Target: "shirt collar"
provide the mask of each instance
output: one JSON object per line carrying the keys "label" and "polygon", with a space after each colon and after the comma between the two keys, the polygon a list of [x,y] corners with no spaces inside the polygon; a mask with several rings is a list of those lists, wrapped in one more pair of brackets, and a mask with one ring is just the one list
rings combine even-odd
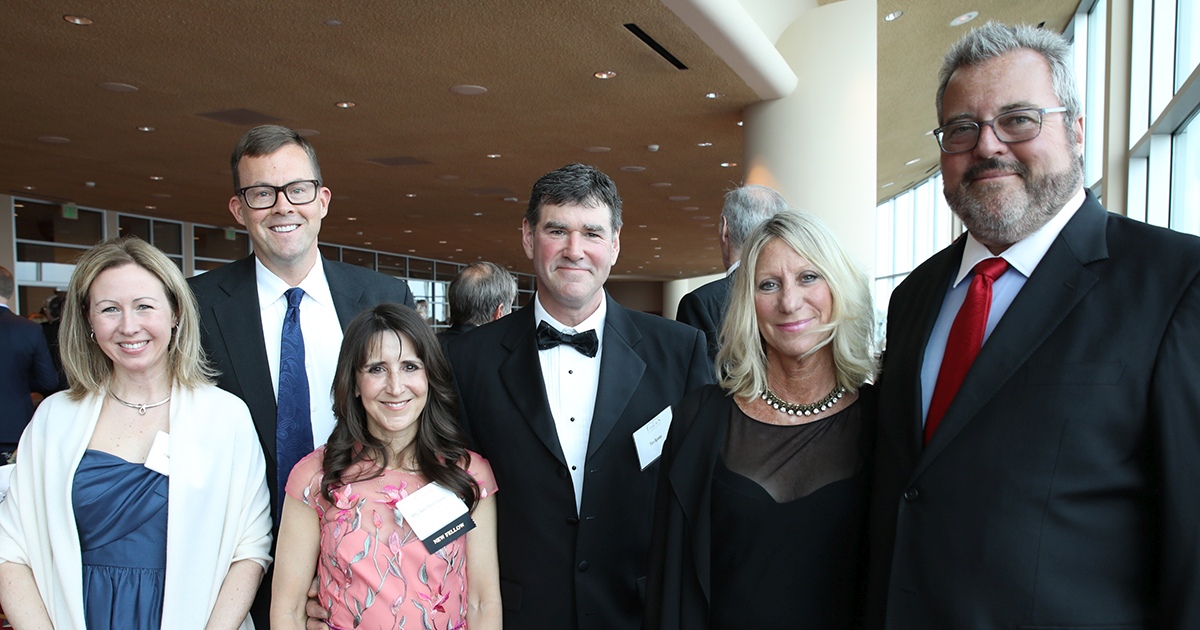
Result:
{"label": "shirt collar", "polygon": [[727,270],[726,273],[726,277],[731,277],[735,271],[740,265],[740,259],[733,262]]}
{"label": "shirt collar", "polygon": [[[283,298],[287,290],[292,287],[266,267],[259,259],[255,256],[256,276],[260,308],[264,309]],[[324,257],[318,257],[315,263],[298,287],[304,290],[305,295],[320,304],[327,305],[333,305],[331,293],[324,271]]]}
{"label": "shirt collar", "polygon": [[545,309],[540,300],[540,293],[535,294],[534,309],[535,322],[544,321],[559,331],[572,330],[577,333],[595,329],[598,337],[602,342],[602,335],[607,309],[607,296],[604,294],[596,311],[576,326],[570,327],[563,324],[551,316]]}
{"label": "shirt collar", "polygon": [[[1063,207],[1059,212],[1034,233],[1012,245],[999,255],[1011,266],[1027,278],[1031,275],[1061,231],[1082,205],[1085,195],[1082,187]],[[988,248],[968,233],[959,269],[952,286],[958,286],[969,274],[976,264],[985,259],[995,257]]]}

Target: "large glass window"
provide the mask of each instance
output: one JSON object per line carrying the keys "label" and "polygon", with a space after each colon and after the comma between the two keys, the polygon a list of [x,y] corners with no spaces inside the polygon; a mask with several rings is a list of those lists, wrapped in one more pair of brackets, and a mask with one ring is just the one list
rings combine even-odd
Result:
{"label": "large glass window", "polygon": [[1191,119],[1173,138],[1171,209],[1170,223],[1172,228],[1189,233],[1200,235],[1200,121],[1200,116],[1193,115]]}
{"label": "large glass window", "polygon": [[876,273],[874,289],[877,318],[883,320],[892,291],[913,269],[930,256],[948,245],[959,232],[942,192],[942,179],[939,173],[924,182],[877,207],[876,225],[877,235]]}
{"label": "large glass window", "polygon": [[1200,8],[1195,0],[1178,0],[1176,11],[1176,27],[1175,90],[1180,89],[1200,63]]}

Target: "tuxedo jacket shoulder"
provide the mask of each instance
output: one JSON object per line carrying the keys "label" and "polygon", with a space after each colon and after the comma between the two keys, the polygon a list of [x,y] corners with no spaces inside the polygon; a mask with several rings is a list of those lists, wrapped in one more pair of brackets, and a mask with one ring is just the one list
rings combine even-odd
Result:
{"label": "tuxedo jacket shoulder", "polygon": [[58,378],[41,326],[5,308],[0,307],[0,359],[0,443],[17,443],[34,410],[30,393],[35,392],[49,394],[57,388]]}
{"label": "tuxedo jacket shoulder", "polygon": [[710,362],[715,360],[716,354],[719,349],[719,335],[728,306],[729,298],[732,288],[732,276],[727,276],[701,286],[682,297],[677,310],[676,320],[699,329],[705,334]]}
{"label": "tuxedo jacket shoulder", "polygon": [[460,397],[460,416],[474,448],[490,461],[504,499],[498,503],[499,549],[505,627],[511,630],[557,628],[637,630],[641,623],[645,568],[657,463],[641,470],[632,433],[695,388],[711,382],[701,333],[671,320],[626,309],[608,298],[596,407],[587,448],[585,480],[581,508],[577,514],[574,491],[548,403],[536,347],[533,308],[527,307],[451,340],[449,353]]}
{"label": "tuxedo jacket shoulder", "polygon": [[921,365],[926,344],[963,248],[961,240],[920,266],[896,289],[889,308],[888,343],[881,376],[877,452],[871,516],[870,626],[891,628],[1069,626],[1200,627],[1200,506],[1186,489],[1200,482],[1200,429],[1200,388],[1194,384],[1200,361],[1200,239],[1107,213],[1089,193],[1083,206],[1062,230],[984,345],[927,447],[922,447]]}

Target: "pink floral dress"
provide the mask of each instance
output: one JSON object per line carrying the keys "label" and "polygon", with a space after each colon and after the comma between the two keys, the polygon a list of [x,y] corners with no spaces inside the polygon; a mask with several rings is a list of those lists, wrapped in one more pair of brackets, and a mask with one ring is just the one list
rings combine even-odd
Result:
{"label": "pink floral dress", "polygon": [[[395,509],[395,504],[427,483],[421,475],[391,470],[376,478],[350,484],[334,490],[334,504],[327,502],[320,492],[324,452],[323,446],[300,461],[290,474],[285,492],[317,511],[320,522],[320,549],[317,568],[320,603],[330,612],[329,627],[348,630],[352,628],[426,630],[466,630],[467,592],[466,536],[462,536],[431,555]],[[468,471],[480,486],[481,499],[498,491],[489,462],[472,451]]]}

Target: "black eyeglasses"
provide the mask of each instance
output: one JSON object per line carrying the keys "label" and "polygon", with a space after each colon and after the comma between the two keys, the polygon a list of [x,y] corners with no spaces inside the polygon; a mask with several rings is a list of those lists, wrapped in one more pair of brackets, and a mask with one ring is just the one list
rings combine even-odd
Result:
{"label": "black eyeglasses", "polygon": [[990,126],[998,139],[1007,144],[1017,143],[1035,139],[1041,132],[1044,114],[1067,112],[1066,107],[1038,108],[1012,110],[987,121],[976,121],[964,120],[956,121],[935,129],[931,132],[937,140],[943,153],[952,154],[970,151],[976,147],[983,126]]}
{"label": "black eyeglasses", "polygon": [[277,203],[279,193],[283,193],[289,202],[294,205],[301,205],[313,202],[316,198],[321,183],[317,180],[298,180],[278,187],[269,185],[258,185],[240,188],[237,192],[251,209],[270,209]]}

